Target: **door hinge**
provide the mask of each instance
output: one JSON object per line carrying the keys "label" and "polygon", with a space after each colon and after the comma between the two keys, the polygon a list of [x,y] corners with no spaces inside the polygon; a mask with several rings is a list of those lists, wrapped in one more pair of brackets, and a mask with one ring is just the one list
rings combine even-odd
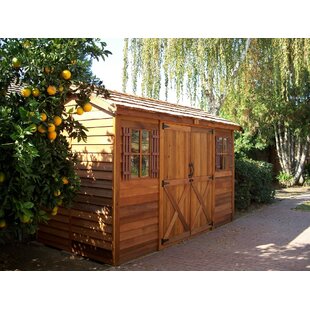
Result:
{"label": "door hinge", "polygon": [[169,184],[169,182],[164,180],[162,180],[162,187],[164,187],[164,186]]}
{"label": "door hinge", "polygon": [[170,126],[164,123],[162,123],[162,129],[165,129],[170,127]]}
{"label": "door hinge", "polygon": [[163,245],[170,240],[168,239],[166,239],[162,238],[161,241],[162,246]]}

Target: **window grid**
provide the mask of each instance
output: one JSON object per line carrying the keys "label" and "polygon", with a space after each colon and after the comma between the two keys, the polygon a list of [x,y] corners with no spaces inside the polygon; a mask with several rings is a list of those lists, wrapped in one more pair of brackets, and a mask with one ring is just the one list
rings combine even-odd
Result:
{"label": "window grid", "polygon": [[232,168],[232,139],[229,137],[223,137],[219,136],[221,137],[216,137],[216,170],[219,171],[231,170]]}
{"label": "window grid", "polygon": [[[152,130],[129,128],[122,128],[122,135],[123,133],[122,142],[122,179],[125,180],[141,178],[157,178],[159,175],[159,130]],[[132,148],[132,131],[139,131],[139,152],[133,152]],[[138,175],[136,176],[133,175],[132,170],[134,168],[133,163],[134,156],[138,156],[139,160]],[[143,132],[148,132],[148,150],[143,150]],[[147,168],[147,172],[146,175],[142,175],[144,171],[143,168],[146,164]],[[143,162],[144,158],[146,160]]]}

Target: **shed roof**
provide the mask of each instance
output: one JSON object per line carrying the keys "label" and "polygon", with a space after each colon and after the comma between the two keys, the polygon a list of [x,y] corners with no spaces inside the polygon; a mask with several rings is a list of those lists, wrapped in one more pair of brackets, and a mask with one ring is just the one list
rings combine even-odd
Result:
{"label": "shed roof", "polygon": [[127,94],[115,91],[109,91],[110,97],[104,100],[108,102],[117,106],[125,107],[130,109],[141,110],[156,113],[163,113],[168,114],[173,116],[186,117],[203,120],[209,121],[213,123],[226,124],[235,127],[240,130],[240,125],[226,119],[209,114],[203,110],[179,104],[175,104],[164,101],[132,95]]}
{"label": "shed roof", "polygon": [[[195,108],[179,104],[170,103],[165,101],[149,98],[137,96],[115,91],[108,90],[109,94],[109,98],[104,98],[100,95],[100,102],[103,98],[104,101],[109,103],[112,107],[116,106],[120,106],[125,107],[130,109],[146,111],[156,113],[163,113],[174,116],[183,117],[187,117],[202,120],[208,121],[212,123],[223,124],[231,126],[238,130],[241,129],[240,125],[226,119],[209,114],[205,111]],[[8,92],[19,92],[23,86],[19,85],[13,84],[9,86]],[[95,98],[99,98],[95,95],[93,98],[93,100],[100,104]]]}

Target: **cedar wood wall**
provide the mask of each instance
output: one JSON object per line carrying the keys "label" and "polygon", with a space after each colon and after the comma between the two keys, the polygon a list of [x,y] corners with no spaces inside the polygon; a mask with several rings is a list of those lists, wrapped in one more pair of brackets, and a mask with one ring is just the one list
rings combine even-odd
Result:
{"label": "cedar wood wall", "polygon": [[[193,126],[193,120],[183,119],[158,115],[151,119],[144,118],[149,114],[135,111],[131,117],[127,110],[121,111],[116,118],[93,106],[92,111],[76,117],[83,125],[89,129],[87,143],[72,141],[72,149],[79,153],[78,173],[81,178],[82,184],[80,191],[76,198],[72,209],[60,208],[58,214],[51,219],[46,225],[41,225],[38,236],[38,240],[46,244],[92,258],[102,262],[113,264],[120,264],[135,258],[158,250],[159,226],[158,202],[159,198],[159,179],[152,179],[121,181],[121,150],[122,144],[121,127],[126,127],[152,129],[159,129],[160,119]],[[215,203],[213,215],[214,226],[218,226],[232,220],[233,214],[233,197],[234,177],[233,173],[220,173],[215,173]],[[233,137],[232,129],[218,130],[215,132]],[[115,162],[113,162],[113,149],[116,145]],[[114,217],[112,212],[113,198],[115,206]],[[113,172],[115,189],[113,193]],[[112,240],[115,242],[114,250]]]}
{"label": "cedar wood wall", "polygon": [[[158,178],[136,179],[122,181],[120,177],[121,169],[121,156],[117,159],[118,174],[119,176],[119,188],[118,207],[118,223],[116,229],[118,233],[116,236],[116,253],[115,261],[117,265],[140,256],[156,251],[158,248],[158,241],[159,235],[158,230],[159,224],[158,203],[159,197]],[[138,119],[130,118],[123,116],[116,117],[120,128],[118,131],[120,149],[116,154],[121,155],[122,143],[121,128],[125,127],[143,129],[158,129],[159,125],[159,121],[154,120]]]}
{"label": "cedar wood wall", "polygon": [[[72,252],[95,259],[99,261],[112,264],[112,257],[113,221],[112,217],[113,177],[113,156],[114,130],[114,120],[111,115],[93,105],[91,112],[84,113],[82,116],[75,115],[75,119],[81,122],[88,129],[87,136],[88,134],[87,143],[75,140],[71,140],[72,150],[78,152],[78,159],[77,172],[81,179],[81,188],[75,199],[71,209],[59,208],[58,214],[51,219],[46,225],[41,225],[38,235],[38,240],[42,243]],[[75,106],[74,102],[67,103],[67,109]]]}

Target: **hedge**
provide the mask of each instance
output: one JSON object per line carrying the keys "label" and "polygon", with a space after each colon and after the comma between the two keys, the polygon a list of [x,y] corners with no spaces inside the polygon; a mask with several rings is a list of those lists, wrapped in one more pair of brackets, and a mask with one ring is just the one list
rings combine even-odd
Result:
{"label": "hedge", "polygon": [[252,203],[267,203],[272,201],[274,197],[275,192],[273,187],[272,164],[266,162],[260,161],[256,161],[251,159],[245,158],[236,158],[235,165],[235,204],[236,208],[240,210],[244,210],[248,208]]}

